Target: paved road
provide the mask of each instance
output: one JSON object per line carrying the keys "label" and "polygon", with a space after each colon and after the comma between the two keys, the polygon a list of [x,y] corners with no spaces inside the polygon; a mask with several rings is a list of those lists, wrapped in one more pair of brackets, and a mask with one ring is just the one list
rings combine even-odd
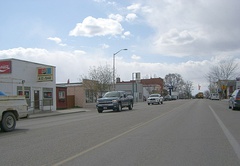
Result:
{"label": "paved road", "polygon": [[130,165],[142,166],[149,165],[175,165],[179,166],[194,165],[240,166],[240,111],[233,111],[229,110],[225,101],[214,101],[202,99],[203,100],[179,100],[166,102],[162,105],[151,105],[149,106],[145,103],[138,103],[132,111],[125,110],[118,112],[107,111],[101,114],[96,111],[88,111],[75,114],[68,114],[61,116],[54,116],[42,118],[23,120],[19,121],[17,128],[14,132],[8,133],[0,132],[0,139],[1,145],[0,150],[1,154],[0,161],[1,165],[82,165],[86,166],[105,165],[123,166]]}

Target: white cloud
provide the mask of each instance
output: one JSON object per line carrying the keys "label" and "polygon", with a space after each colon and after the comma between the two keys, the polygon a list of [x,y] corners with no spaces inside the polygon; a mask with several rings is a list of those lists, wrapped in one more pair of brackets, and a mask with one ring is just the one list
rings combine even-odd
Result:
{"label": "white cloud", "polygon": [[75,49],[74,54],[79,55],[85,55],[87,53],[84,51],[80,50],[76,50]]}
{"label": "white cloud", "polygon": [[[24,60],[32,62],[44,64],[49,65],[56,66],[56,76],[57,82],[66,82],[68,78],[72,82],[78,82],[81,75],[87,75],[90,66],[97,66],[100,64],[105,64],[108,60],[108,59],[104,57],[99,53],[95,55],[91,54],[91,55],[87,54],[85,51],[81,50],[76,50],[72,52],[60,51],[49,51],[45,49],[33,48],[26,48],[18,47],[20,48],[16,48],[7,50],[0,50],[0,59],[7,59],[12,58]],[[112,63],[112,60],[109,61]]]}
{"label": "white cloud", "polygon": [[193,33],[186,30],[180,32],[176,29],[170,29],[167,33],[163,34],[160,38],[159,41],[157,41],[159,45],[182,45],[194,42],[195,38]]}
{"label": "white cloud", "polygon": [[110,14],[108,17],[113,20],[115,20],[119,22],[123,21],[123,16],[122,16],[119,14]]}
{"label": "white cloud", "polygon": [[98,18],[94,18],[90,16],[88,16],[88,17],[84,19],[82,23],[78,23],[74,29],[69,32],[69,35],[72,36],[83,36],[87,37],[100,36],[113,35],[111,36],[120,35],[124,30],[119,22],[115,20],[111,19]]}
{"label": "white cloud", "polygon": [[135,3],[129,6],[127,6],[127,10],[128,10],[134,13],[139,13],[137,12],[141,13],[148,14],[152,12],[152,8],[149,6],[143,6],[143,5],[139,3]]}
{"label": "white cloud", "polygon": [[126,31],[125,33],[124,31],[124,36],[130,36],[132,34],[128,31]]}
{"label": "white cloud", "polygon": [[134,55],[131,56],[131,59],[136,60],[142,59],[141,58],[141,57],[134,54]]}
{"label": "white cloud", "polygon": [[121,37],[124,39],[131,35],[132,34],[128,31],[126,31],[126,33],[125,31]]}
{"label": "white cloud", "polygon": [[[95,54],[86,52],[82,50],[76,50],[72,52],[60,51],[49,51],[45,49],[33,48],[24,48],[21,47],[7,50],[0,50],[0,59],[14,58],[39,63],[56,66],[56,77],[58,83],[65,82],[70,78],[70,82],[78,82],[81,75],[87,75],[90,66],[98,66],[101,64],[109,64],[109,66],[112,66],[112,59],[107,56],[100,53],[99,52]],[[116,76],[120,76],[122,80],[130,81],[133,72],[138,70],[141,74],[142,78],[151,75],[155,75],[158,77],[164,78],[166,74],[173,73],[178,73],[182,76],[184,80],[188,81],[192,81],[197,88],[197,84],[201,84],[203,89],[207,90],[208,81],[205,78],[205,74],[209,72],[209,67],[219,62],[218,56],[209,60],[199,61],[189,61],[183,62],[179,64],[175,63],[144,63],[135,61],[133,62],[128,62],[124,60],[124,58],[117,56],[116,67]],[[136,55],[132,55],[132,60],[138,60],[142,58]],[[226,55],[222,55],[220,59],[225,59],[230,58]],[[240,63],[239,57],[236,62]]]}
{"label": "white cloud", "polygon": [[68,44],[63,44],[61,39],[57,37],[50,37],[46,39],[53,41],[57,44],[61,46],[66,46]]}
{"label": "white cloud", "polygon": [[135,13],[131,13],[126,16],[126,21],[130,22],[135,20],[137,17],[137,15]]}
{"label": "white cloud", "polygon": [[62,42],[62,40],[60,38],[56,37],[49,37],[48,40],[51,40],[57,43],[58,44]]}
{"label": "white cloud", "polygon": [[141,4],[137,3],[135,3],[127,7],[127,9],[133,12],[136,12],[141,9]]}
{"label": "white cloud", "polygon": [[[151,14],[141,12],[145,20],[156,32],[152,39],[155,47],[150,49],[155,50],[155,53],[174,56],[199,56],[199,55],[207,57],[226,52],[240,52],[240,48],[238,43],[240,43],[240,24],[239,20],[240,10],[236,7],[240,5],[240,1],[236,1],[222,0],[220,4],[218,0],[197,0],[186,3],[186,1],[182,0],[175,1],[173,0],[168,0],[164,1],[142,1],[145,6],[149,6],[149,10]],[[130,8],[140,11],[141,5],[135,5]]]}
{"label": "white cloud", "polygon": [[101,44],[101,47],[104,49],[106,49],[110,47],[109,45],[105,44]]}

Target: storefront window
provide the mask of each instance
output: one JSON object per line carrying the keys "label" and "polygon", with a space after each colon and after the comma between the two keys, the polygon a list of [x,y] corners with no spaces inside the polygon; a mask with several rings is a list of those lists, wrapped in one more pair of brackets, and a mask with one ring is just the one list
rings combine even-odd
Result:
{"label": "storefront window", "polygon": [[43,106],[49,106],[53,105],[53,89],[51,88],[43,88]]}
{"label": "storefront window", "polygon": [[65,98],[65,91],[59,91],[59,98],[60,100],[64,100]]}
{"label": "storefront window", "polygon": [[43,95],[44,93],[44,98],[52,98],[52,92],[44,92]]}
{"label": "storefront window", "polygon": [[[24,93],[26,99],[29,99],[30,98],[30,94],[28,90],[25,90]],[[18,95],[23,95],[23,92],[19,90],[18,93]]]}

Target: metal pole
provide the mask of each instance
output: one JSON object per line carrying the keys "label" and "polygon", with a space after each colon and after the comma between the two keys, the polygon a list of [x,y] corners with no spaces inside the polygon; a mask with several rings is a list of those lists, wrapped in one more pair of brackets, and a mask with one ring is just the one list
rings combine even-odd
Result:
{"label": "metal pole", "polygon": [[122,49],[113,54],[113,89],[115,92],[115,55],[119,53],[119,52],[123,50],[128,50],[126,49]]}
{"label": "metal pole", "polygon": [[116,54],[117,53],[113,54],[113,89],[115,92],[115,56]]}
{"label": "metal pole", "polygon": [[135,101],[134,88],[134,73],[132,73],[132,87],[133,99]]}

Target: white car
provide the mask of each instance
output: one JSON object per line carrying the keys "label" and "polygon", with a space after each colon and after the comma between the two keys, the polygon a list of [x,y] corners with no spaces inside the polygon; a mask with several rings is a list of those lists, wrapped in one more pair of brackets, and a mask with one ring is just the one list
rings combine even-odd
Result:
{"label": "white car", "polygon": [[163,97],[159,94],[152,94],[148,97],[147,101],[148,105],[153,104],[163,104]]}
{"label": "white car", "polygon": [[212,100],[219,100],[220,98],[219,99],[219,94],[217,93],[211,93],[210,98]]}

